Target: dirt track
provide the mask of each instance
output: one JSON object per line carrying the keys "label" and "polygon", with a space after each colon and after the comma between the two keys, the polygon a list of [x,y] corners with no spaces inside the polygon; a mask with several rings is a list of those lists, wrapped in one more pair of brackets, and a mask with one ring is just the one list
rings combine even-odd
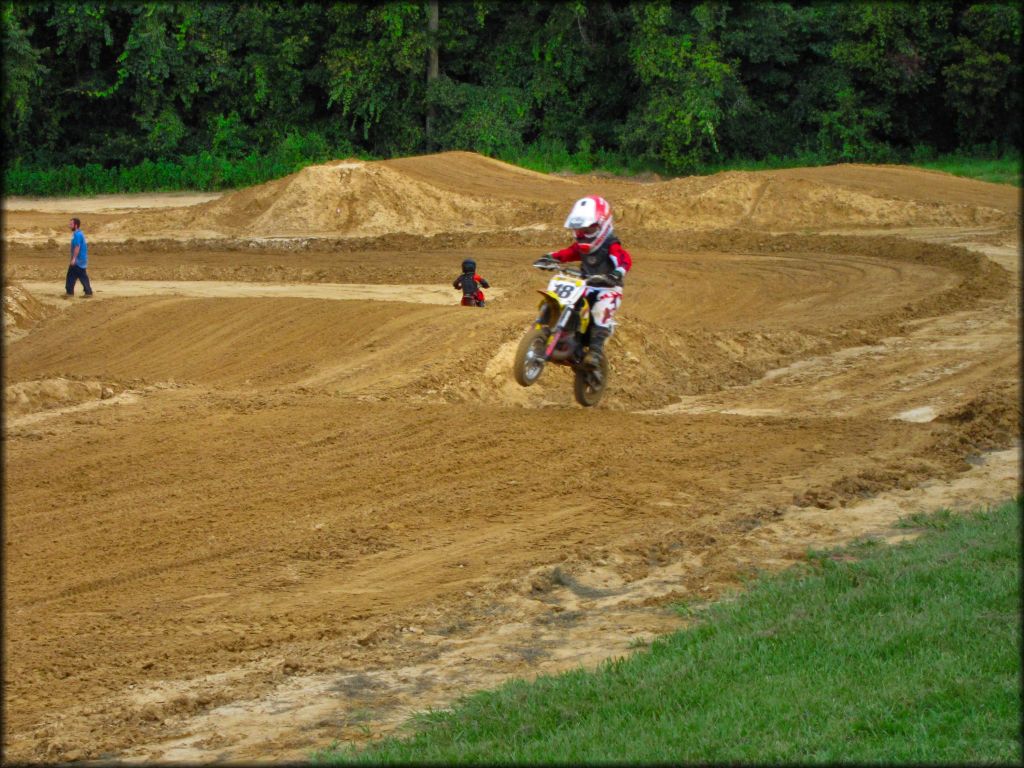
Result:
{"label": "dirt track", "polygon": [[[718,597],[758,570],[778,570],[817,548],[865,535],[899,538],[895,518],[915,510],[1006,499],[1019,487],[1018,190],[907,168],[844,166],[643,183],[543,176],[463,152],[377,163],[342,162],[181,208],[165,196],[84,206],[5,201],[5,749],[8,760],[104,759],[193,761],[301,757],[308,748],[385,732],[410,713],[512,676],[531,676],[626,653],[635,641],[682,625],[669,603]],[[606,400],[594,411],[573,404],[569,374],[556,368],[527,390],[511,379],[512,354],[544,278],[527,264],[565,241],[559,225],[576,196],[604,193],[616,208],[617,231],[634,258],[618,330],[609,344],[614,376]],[[69,215],[81,215],[89,241],[94,300],[61,300]],[[448,285],[468,255],[495,287],[486,310],[461,308]]]}

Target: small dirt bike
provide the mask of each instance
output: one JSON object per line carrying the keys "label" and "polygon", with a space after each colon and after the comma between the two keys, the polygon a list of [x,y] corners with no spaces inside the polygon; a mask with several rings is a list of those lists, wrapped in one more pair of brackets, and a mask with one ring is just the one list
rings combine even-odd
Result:
{"label": "small dirt bike", "polygon": [[602,397],[608,381],[609,369],[606,356],[602,354],[596,367],[583,363],[591,326],[590,307],[586,297],[588,287],[609,286],[607,279],[601,276],[583,277],[582,273],[553,260],[542,258],[532,264],[535,268],[555,272],[545,290],[537,290],[542,296],[538,315],[533,325],[523,337],[516,352],[514,363],[514,374],[517,382],[524,387],[533,385],[539,378],[547,362],[570,366],[574,372],[574,395],[579,404],[587,407],[596,405]]}

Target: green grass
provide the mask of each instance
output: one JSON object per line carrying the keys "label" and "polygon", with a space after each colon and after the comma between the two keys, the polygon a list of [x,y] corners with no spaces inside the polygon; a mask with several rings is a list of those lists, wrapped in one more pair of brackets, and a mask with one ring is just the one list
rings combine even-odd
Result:
{"label": "green grass", "polygon": [[757,581],[736,599],[708,606],[697,626],[656,641],[648,649],[605,664],[593,672],[578,670],[529,682],[518,681],[461,699],[452,710],[430,712],[414,720],[404,738],[385,738],[362,750],[323,750],[312,757],[321,763],[781,763],[1020,763],[1020,500],[967,515],[941,514],[908,519],[903,526],[924,531],[917,540],[891,547],[870,540],[837,552],[811,553],[808,563]]}
{"label": "green grass", "polygon": [[[181,191],[221,191],[253,186],[293,173],[308,165],[325,162],[338,154],[319,144],[310,148],[297,141],[266,154],[253,154],[240,158],[230,159],[205,152],[172,160],[144,161],[132,166],[105,168],[99,165],[40,167],[25,165],[18,160],[4,168],[5,194],[13,196],[83,196],[104,194]],[[514,155],[502,155],[499,159],[524,168],[544,173],[607,174],[618,176],[649,176],[656,173],[670,178],[663,168],[637,161],[622,153],[585,147],[570,153],[562,142],[539,142]],[[1021,160],[1019,155],[994,159],[951,154],[929,160],[926,152],[909,164],[980,180],[1021,186]],[[707,175],[725,171],[760,171],[831,164],[835,161],[811,152],[788,158],[771,157],[763,160],[737,160],[700,167],[694,174]],[[376,159],[368,155],[357,154],[362,160]]]}
{"label": "green grass", "polygon": [[1008,184],[1020,187],[1022,171],[1021,159],[1019,155],[1015,157],[1008,156],[996,159],[989,159],[963,156],[959,155],[950,155],[930,161],[915,163],[920,167],[942,171],[959,176],[995,183]]}
{"label": "green grass", "polygon": [[[517,154],[500,157],[504,161],[542,173],[572,173],[579,174],[602,173],[620,176],[648,175],[657,173],[667,178],[673,176],[655,165],[635,161],[622,153],[610,152],[602,149],[592,152],[586,149],[570,153],[562,142],[538,142]],[[959,176],[991,182],[1021,186],[1022,167],[1020,154],[1007,154],[999,158],[961,154],[937,155],[927,150],[919,150],[901,164],[942,171]],[[770,157],[759,160],[735,159],[719,163],[708,163],[695,170],[693,175],[708,175],[729,171],[768,171],[789,168],[811,167],[835,164],[837,159],[813,152],[803,152],[790,157]]]}
{"label": "green grass", "polygon": [[574,152],[570,152],[563,142],[541,140],[516,153],[500,155],[497,159],[531,170],[543,173],[563,173],[586,174],[599,173],[620,176],[632,176],[655,173],[665,173],[663,168],[649,162],[638,161],[624,153],[602,149],[592,150],[586,145]]}
{"label": "green grass", "polygon": [[[951,154],[928,159],[911,159],[901,164],[922,168],[941,171],[963,177],[989,182],[1021,186],[1021,178],[1022,168],[1020,155],[996,158]],[[701,175],[726,171],[765,171],[785,168],[827,165],[836,162],[811,154],[806,154],[793,158],[784,159],[774,158],[757,161],[736,161],[725,164],[709,166],[701,171]]]}

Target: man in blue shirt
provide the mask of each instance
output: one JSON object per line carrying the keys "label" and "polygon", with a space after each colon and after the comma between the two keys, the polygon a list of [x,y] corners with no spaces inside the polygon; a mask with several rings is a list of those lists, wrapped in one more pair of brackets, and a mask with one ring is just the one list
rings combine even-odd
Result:
{"label": "man in blue shirt", "polygon": [[66,278],[66,298],[71,298],[74,294],[75,283],[80,280],[84,290],[83,298],[92,297],[93,293],[86,270],[88,249],[84,234],[81,230],[81,224],[79,218],[71,218],[70,227],[72,233],[70,262]]}

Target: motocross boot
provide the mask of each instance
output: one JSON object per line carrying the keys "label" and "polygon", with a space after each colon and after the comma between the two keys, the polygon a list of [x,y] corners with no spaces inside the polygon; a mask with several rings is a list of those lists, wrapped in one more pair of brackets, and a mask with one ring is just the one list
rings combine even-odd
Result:
{"label": "motocross boot", "polygon": [[588,351],[583,360],[584,364],[589,367],[596,368],[599,366],[601,359],[604,354],[603,349],[605,343],[611,332],[606,328],[595,327],[592,332]]}

